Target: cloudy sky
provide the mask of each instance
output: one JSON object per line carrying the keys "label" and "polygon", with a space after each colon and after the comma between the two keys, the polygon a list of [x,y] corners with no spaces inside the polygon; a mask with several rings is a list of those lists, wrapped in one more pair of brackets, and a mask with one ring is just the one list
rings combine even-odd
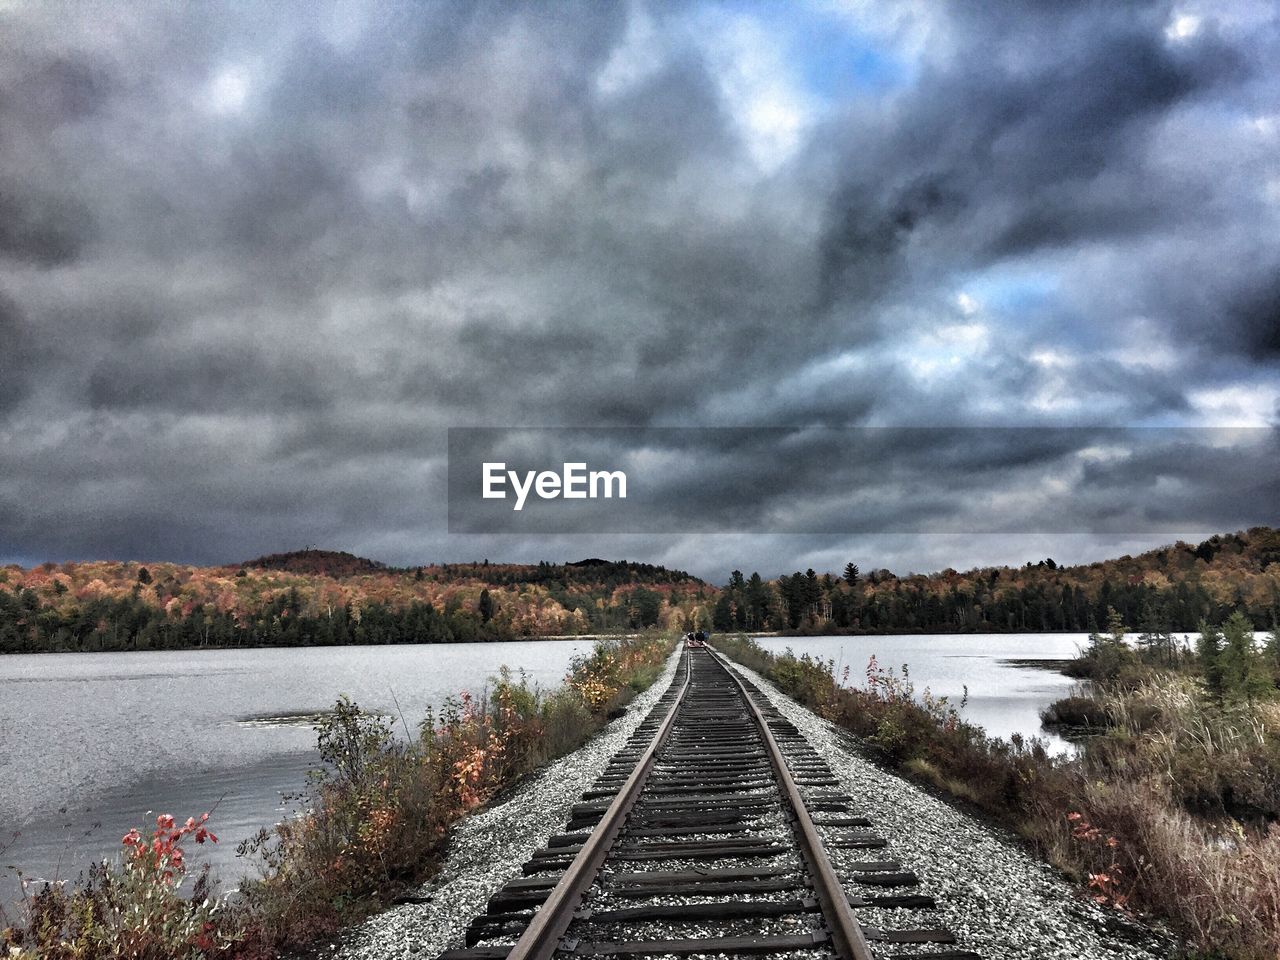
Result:
{"label": "cloudy sky", "polygon": [[[1272,434],[1186,431],[1151,458],[1091,435],[1094,428],[1274,428],[1280,416],[1280,20],[1272,2],[994,2],[816,0],[806,3],[358,3],[122,4],[0,0],[0,563],[114,557],[222,563],[314,543],[401,564],[484,557],[528,560],[620,555],[683,567],[721,581],[732,565],[768,573],[857,562],[905,570],[1040,558],[1093,559],[1186,535],[1280,520]],[[690,452],[689,502],[722,517],[728,496],[743,496],[748,521],[694,532],[450,535],[446,521],[447,427],[790,427],[802,441],[747,459],[724,443]],[[893,449],[853,471],[803,438],[865,427],[954,428],[969,449],[901,482]],[[987,489],[1029,517],[1046,492],[1091,507],[1051,524],[919,523]],[[874,522],[851,521],[846,494],[879,475]],[[1145,524],[1105,518],[1137,497],[1147,504]],[[794,508],[807,511],[800,525],[771,522]],[[1099,462],[1110,464],[1104,486],[1088,487]]]}

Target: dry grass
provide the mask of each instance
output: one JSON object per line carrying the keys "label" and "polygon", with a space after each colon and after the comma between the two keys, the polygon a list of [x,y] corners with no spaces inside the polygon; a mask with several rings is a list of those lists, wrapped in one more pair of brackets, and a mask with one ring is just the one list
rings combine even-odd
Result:
{"label": "dry grass", "polygon": [[[1203,953],[1246,960],[1273,960],[1280,955],[1280,827],[1247,828],[1238,823],[1208,824],[1168,800],[1156,785],[1140,783],[1089,784],[1082,806],[1088,810],[1086,822],[1099,830],[1103,842],[1090,844],[1073,835],[1059,836],[1055,847],[1069,864],[1094,876],[1117,873],[1116,892],[1130,904],[1150,909],[1174,920],[1190,944]],[[1118,839],[1115,848],[1105,846],[1108,838]]]}

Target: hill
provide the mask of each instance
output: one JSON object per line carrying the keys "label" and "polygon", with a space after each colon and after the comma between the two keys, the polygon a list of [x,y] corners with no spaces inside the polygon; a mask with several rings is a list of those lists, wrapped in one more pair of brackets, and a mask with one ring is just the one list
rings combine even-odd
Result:
{"label": "hill", "polygon": [[308,549],[220,567],[196,567],[170,563],[88,562],[0,568],[0,652],[159,649],[209,646],[367,644],[421,642],[467,642],[628,630],[651,626],[683,626],[700,618],[706,623],[716,590],[686,572],[626,561],[579,564],[442,564],[398,569],[345,552]]}
{"label": "hill", "polygon": [[719,630],[769,625],[788,630],[831,632],[989,632],[1092,631],[1106,626],[1108,608],[1115,608],[1132,630],[1194,631],[1203,618],[1218,624],[1239,608],[1262,630],[1280,624],[1280,530],[1257,527],[1190,544],[1179,542],[1135,555],[1063,568],[1049,557],[1018,567],[983,567],[961,572],[949,568],[933,574],[899,576],[883,568],[863,574],[852,561],[842,573],[818,575],[811,570],[767,582],[735,572],[717,602],[713,620]]}
{"label": "hill", "polygon": [[298,551],[266,555],[238,566],[260,569],[280,570],[295,573],[321,575],[339,578],[378,572],[387,569],[385,564],[341,551],[332,551],[309,548]]}

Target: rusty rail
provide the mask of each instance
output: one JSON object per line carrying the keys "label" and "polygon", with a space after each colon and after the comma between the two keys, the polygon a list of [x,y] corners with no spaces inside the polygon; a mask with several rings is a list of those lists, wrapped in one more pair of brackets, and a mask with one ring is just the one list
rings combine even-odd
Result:
{"label": "rusty rail", "polygon": [[691,682],[691,665],[686,656],[684,683],[652,741],[641,757],[632,773],[563,875],[560,881],[507,956],[509,960],[550,960],[573,919],[573,915],[583,896],[590,887],[650,774],[655,757],[667,738]]}

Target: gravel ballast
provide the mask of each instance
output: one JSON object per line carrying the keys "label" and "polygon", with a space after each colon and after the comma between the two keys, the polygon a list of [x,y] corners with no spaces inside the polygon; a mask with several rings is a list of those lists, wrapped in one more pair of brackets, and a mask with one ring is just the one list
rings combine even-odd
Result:
{"label": "gravel ballast", "polygon": [[[1162,960],[1174,954],[1174,942],[1144,926],[1128,922],[1088,901],[1055,869],[1035,859],[1015,837],[956,808],[862,756],[854,738],[799,705],[753,671],[738,667],[800,732],[827,764],[854,801],[855,813],[871,818],[875,833],[891,841],[887,854],[921,877],[920,891],[938,899],[937,919],[957,935],[960,948],[974,950],[984,957],[1035,960]],[[444,949],[460,946],[470,919],[483,912],[488,900],[551,835],[562,832],[570,808],[593,783],[668,688],[679,657],[674,653],[660,678],[619,717],[580,750],[557,761],[495,805],[464,820],[456,830],[440,874],[416,893],[427,902],[398,905],[337,937],[326,953],[351,960],[385,960],[408,957],[432,958]],[[880,924],[890,919],[886,911],[873,918]]]}
{"label": "gravel ballast", "polygon": [[562,832],[572,806],[591,786],[671,684],[680,651],[673,653],[659,679],[629,705],[625,714],[612,722],[579,750],[555,761],[501,802],[464,819],[455,830],[440,873],[416,892],[415,898],[429,899],[422,903],[407,903],[390,909],[349,930],[329,947],[329,955],[354,960],[387,960],[406,957],[432,958],[448,947],[460,946],[470,919],[483,912],[488,900],[506,881],[519,874],[522,865],[551,835]]}

